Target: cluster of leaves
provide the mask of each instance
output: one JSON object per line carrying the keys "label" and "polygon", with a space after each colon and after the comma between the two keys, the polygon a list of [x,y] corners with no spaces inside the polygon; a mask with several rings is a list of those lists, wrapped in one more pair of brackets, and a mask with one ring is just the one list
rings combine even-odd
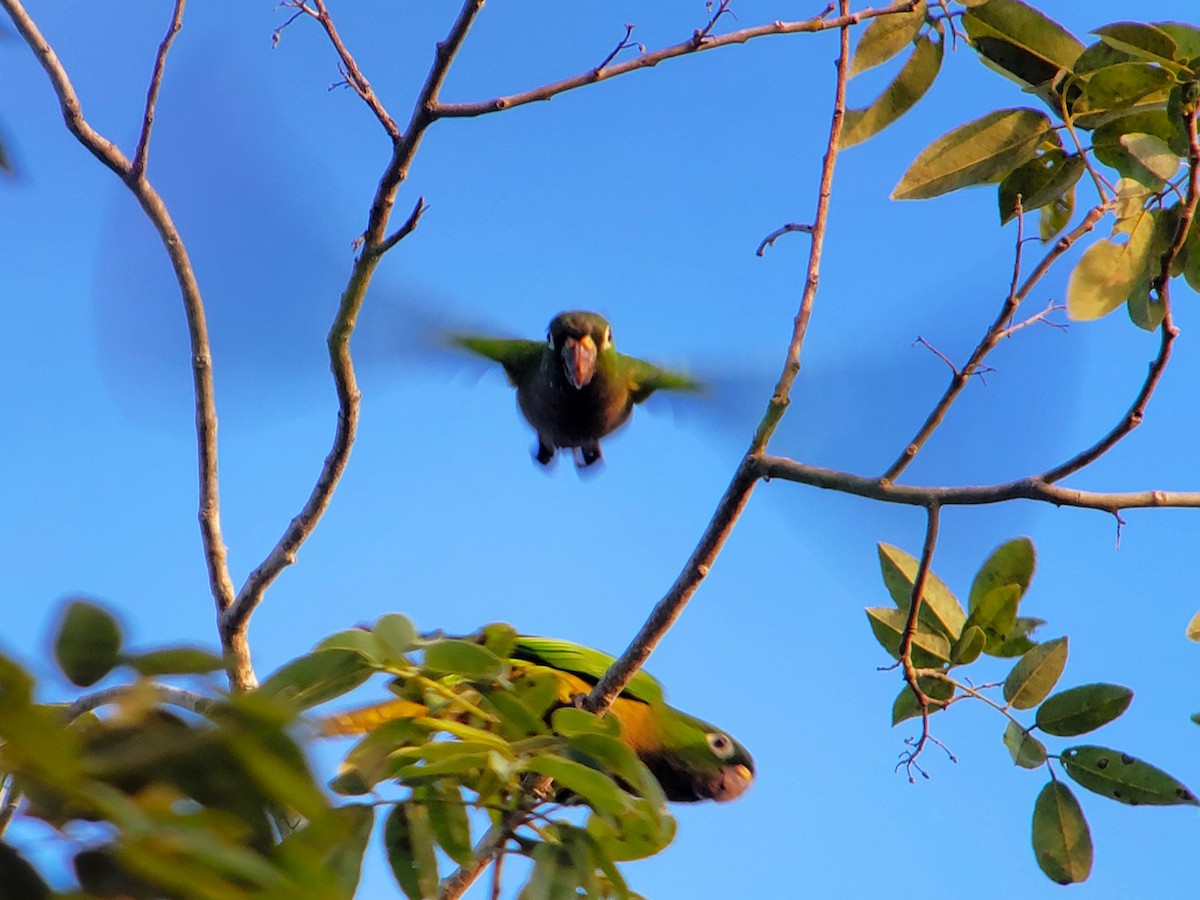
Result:
{"label": "cluster of leaves", "polygon": [[[1028,538],[1016,538],[996,548],[974,576],[966,611],[944,582],[931,571],[927,572],[911,655],[928,713],[935,713],[964,698],[985,702],[1009,720],[1002,739],[1017,766],[1030,769],[1046,767],[1051,779],[1036,799],[1032,830],[1033,847],[1039,865],[1049,878],[1063,884],[1085,880],[1090,872],[1093,852],[1089,829],[1078,801],[1048,763],[1057,758],[1067,776],[1088,790],[1129,805],[1200,805],[1192,793],[1172,776],[1125,753],[1100,746],[1076,745],[1052,756],[1034,732],[1060,737],[1073,737],[1093,731],[1122,715],[1131,703],[1134,692],[1121,685],[1101,683],[1078,686],[1051,694],[1063,672],[1068,658],[1068,638],[1063,637],[1038,643],[1031,635],[1043,620],[1019,615],[1019,604],[1029,588],[1035,568],[1034,546]],[[913,597],[918,561],[898,548],[881,544],[879,550],[882,576],[896,607],[866,609],[872,630],[883,647],[896,659]],[[1002,682],[975,688],[954,671],[984,657],[1018,658]],[[922,700],[906,684],[892,706],[893,725],[922,714]],[[1035,710],[1033,725],[1022,725],[1013,712]],[[999,689],[1004,703],[989,699],[987,690]]]}
{"label": "cluster of leaves", "polygon": [[[295,897],[341,898],[353,895],[374,815],[366,805],[333,806],[311,775],[303,754],[287,731],[294,718],[288,710],[257,696],[203,696],[170,689],[149,677],[193,676],[224,668],[220,658],[197,648],[173,648],[138,654],[123,653],[121,630],[113,618],[93,604],[75,600],[66,610],[54,640],[56,664],[75,685],[86,687],[109,675],[131,677],[107,692],[102,713],[36,702],[34,678],[14,661],[0,656],[0,766],[8,803],[23,797],[23,815],[55,827],[63,837],[80,890],[90,897],[275,898]],[[36,899],[53,893],[35,867],[7,843],[0,843],[0,894]],[[281,839],[277,823],[294,814],[303,817],[304,825]]]}
{"label": "cluster of leaves", "polygon": [[[954,14],[983,63],[1009,77],[1047,105],[1051,114],[1029,107],[996,110],[950,131],[922,150],[893,191],[894,199],[926,199],[974,185],[997,184],[1001,223],[1007,223],[1023,212],[1039,211],[1041,240],[1050,241],[1072,221],[1077,181],[1090,170],[1101,200],[1116,210],[1112,236],[1093,243],[1079,260],[1068,286],[1068,313],[1075,319],[1096,319],[1125,304],[1134,323],[1154,331],[1164,319],[1159,295],[1162,257],[1176,237],[1186,199],[1181,191],[1180,163],[1192,156],[1200,91],[1200,28],[1177,23],[1114,23],[1093,30],[1099,40],[1087,46],[1056,22],[1020,0],[963,0],[964,12]],[[933,14],[922,0],[911,13],[877,18],[864,31],[852,61],[852,75],[882,64],[913,44],[912,53],[882,94],[866,108],[848,110],[842,142],[844,147],[867,139],[911,108],[932,85],[940,69],[947,19]],[[1200,292],[1200,230],[1193,221],[1169,272]],[[1115,170],[1119,178],[1114,186],[1099,167]]]}
{"label": "cluster of leaves", "polygon": [[[331,788],[350,797],[377,792],[385,781],[405,789],[388,814],[384,833],[389,863],[402,890],[412,899],[435,894],[439,876],[435,847],[440,847],[451,861],[468,867],[474,860],[471,809],[514,844],[508,851],[531,857],[535,866],[521,897],[632,897],[615,863],[656,854],[670,843],[676,830],[659,783],[620,736],[620,725],[611,717],[600,718],[570,704],[576,690],[560,671],[511,659],[515,631],[508,625],[490,625],[471,639],[421,638],[406,617],[389,613],[369,629],[358,628],[331,635],[308,654],[285,665],[263,683],[258,693],[296,708],[310,708],[346,694],[376,674],[385,674],[393,700],[327,717],[323,729],[330,734],[367,734],[347,752]],[[571,803],[589,808],[583,827],[569,821]]]}

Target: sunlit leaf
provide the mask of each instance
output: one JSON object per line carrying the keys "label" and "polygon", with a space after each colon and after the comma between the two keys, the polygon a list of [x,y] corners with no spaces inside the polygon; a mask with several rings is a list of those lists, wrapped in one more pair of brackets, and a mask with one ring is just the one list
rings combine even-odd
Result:
{"label": "sunlit leaf", "polygon": [[916,39],[926,19],[926,0],[919,0],[912,11],[876,17],[864,28],[853,55],[849,73],[851,77],[882,64],[893,58]]}
{"label": "sunlit leaf", "polygon": [[1154,218],[1147,214],[1138,218],[1126,243],[1119,244],[1107,239],[1097,241],[1085,251],[1070,276],[1067,292],[1068,315],[1075,320],[1088,320],[1100,318],[1125,303],[1138,284],[1145,271],[1154,233]]}
{"label": "sunlit leaf", "polygon": [[1034,617],[1024,617],[1018,616],[1010,637],[994,650],[986,651],[991,655],[1004,658],[1011,658],[1023,655],[1035,646],[1036,642],[1029,637],[1036,629],[1046,623],[1042,619]]}
{"label": "sunlit leaf", "polygon": [[288,662],[261,684],[257,693],[263,697],[285,701],[298,709],[306,709],[347,693],[367,680],[375,670],[358,652],[345,649],[328,649],[315,651]]}
{"label": "sunlit leaf", "polygon": [[984,57],[1019,83],[1030,86],[1039,86],[1053,80],[1060,69],[1070,70],[1084,48],[1082,43],[1059,24],[1032,7],[1017,0],[991,0],[967,10],[962,20],[971,42]]}
{"label": "sunlit leaf", "polygon": [[1077,800],[1067,786],[1057,781],[1051,781],[1044,786],[1036,801],[1032,823],[1032,845],[1039,867],[1052,880],[1060,884],[1078,883],[1086,880],[1091,871],[1093,852],[1089,828]]}
{"label": "sunlit leaf", "polygon": [[[927,571],[923,589],[920,621],[952,640],[961,633],[966,615],[954,594],[933,571]],[[881,543],[877,545],[883,580],[898,608],[905,611],[909,608],[919,561],[895,546]]]}
{"label": "sunlit leaf", "polygon": [[1010,583],[996,586],[986,593],[976,604],[967,621],[967,625],[982,629],[985,639],[983,649],[987,652],[993,652],[1002,645],[1013,633],[1016,622],[1016,615],[1023,588],[1018,584]]}
{"label": "sunlit leaf", "polygon": [[1065,636],[1037,646],[1023,655],[1006,678],[1003,687],[1003,694],[1006,702],[1016,709],[1029,709],[1041,702],[1050,692],[1061,676],[1068,657],[1068,640]]}
{"label": "sunlit leaf", "polygon": [[1036,723],[1039,728],[1049,734],[1060,736],[1072,736],[1082,734],[1098,728],[1122,715],[1132,701],[1133,693],[1129,688],[1115,684],[1097,683],[1072,688],[1049,697],[1037,710]]}
{"label": "sunlit leaf", "polygon": [[1193,60],[1200,56],[1200,28],[1194,25],[1175,22],[1156,22],[1151,25],[1169,36],[1175,43],[1177,52],[1176,59],[1180,61]]}
{"label": "sunlit leaf", "polygon": [[1045,746],[1027,730],[1015,722],[1009,722],[1003,735],[1003,743],[1009,751],[1016,766],[1029,769],[1041,767],[1047,760],[1048,756]]}
{"label": "sunlit leaf", "polygon": [[1040,142],[1054,130],[1047,116],[1037,110],[1022,108],[995,111],[953,130],[926,147],[908,169],[892,193],[892,199],[926,199],[972,185],[985,183],[997,176],[1005,174],[1032,158]]}
{"label": "sunlit leaf", "polygon": [[406,616],[396,613],[389,613],[379,618],[372,631],[385,650],[389,662],[403,661],[405,654],[417,646],[417,634],[413,623]]}
{"label": "sunlit leaf", "polygon": [[120,661],[122,638],[119,626],[110,614],[96,605],[83,600],[73,600],[66,609],[54,640],[54,653],[59,666],[73,684],[83,687],[91,686],[110,672]]}
{"label": "sunlit leaf", "polygon": [[1174,71],[1178,71],[1182,68],[1175,61],[1177,46],[1174,40],[1163,30],[1153,25],[1136,22],[1117,22],[1092,30],[1104,42],[1137,58],[1154,62]]}
{"label": "sunlit leaf", "polygon": [[1039,238],[1043,243],[1047,243],[1061,233],[1070,221],[1074,211],[1075,203],[1075,188],[1071,188],[1062,196],[1041,208],[1039,219]]}
{"label": "sunlit leaf", "polygon": [[613,716],[600,717],[588,711],[571,707],[564,707],[554,711],[551,720],[552,727],[555,732],[567,737],[582,734],[600,734],[615,736],[620,734],[620,724]]}
{"label": "sunlit leaf", "polygon": [[[954,685],[940,679],[921,675],[918,679],[919,686],[928,699],[928,712],[932,714],[945,708],[946,703],[954,694]],[[892,706],[892,721],[893,727],[901,722],[921,715],[921,709],[917,698],[907,683],[897,696]]]}
{"label": "sunlit leaf", "polygon": [[1181,161],[1162,139],[1150,134],[1133,133],[1121,136],[1120,144],[1150,172],[1163,181],[1170,180],[1179,169]]}
{"label": "sunlit leaf", "polygon": [[574,859],[568,848],[560,844],[539,841],[532,850],[533,868],[530,878],[517,896],[517,900],[575,900],[578,896],[576,889],[579,881],[574,865]]}
{"label": "sunlit leaf", "polygon": [[[922,98],[935,81],[941,66],[945,41],[933,41],[927,36],[921,36],[908,60],[880,95],[865,108],[846,109],[840,144],[842,149],[861,143],[899,119]],[[884,16],[872,21],[879,22],[891,18]]]}
{"label": "sunlit leaf", "polygon": [[1196,612],[1188,624],[1186,631],[1187,638],[1193,641],[1200,642],[1200,611]]}
{"label": "sunlit leaf", "polygon": [[220,670],[224,667],[224,661],[220,656],[204,649],[189,647],[174,647],[133,655],[126,655],[121,660],[141,674],[147,676],[202,674]]}
{"label": "sunlit leaf", "polygon": [[966,665],[975,661],[982,653],[986,644],[986,634],[982,628],[969,622],[964,628],[961,636],[951,646],[951,662],[957,665]]}
{"label": "sunlit leaf", "polygon": [[549,776],[561,787],[578,795],[597,812],[607,816],[618,817],[629,808],[629,797],[609,776],[581,763],[555,755],[541,754],[532,758],[525,763],[526,770]]}
{"label": "sunlit leaf", "polygon": [[348,650],[356,652],[375,667],[380,667],[384,664],[387,651],[379,638],[371,631],[361,628],[354,628],[338,632],[328,636],[317,644],[315,650]]}
{"label": "sunlit leaf", "polygon": [[1070,191],[1086,169],[1083,157],[1074,154],[1068,155],[1058,148],[1033,159],[1008,174],[1000,184],[998,198],[1002,225],[1016,217],[1016,201],[1020,196],[1021,208],[1027,212],[1046,206]]}
{"label": "sunlit leaf", "polygon": [[489,681],[504,677],[508,671],[508,664],[485,647],[470,641],[458,639],[444,639],[428,644],[424,650],[424,668],[430,671],[460,675],[475,680]]}
{"label": "sunlit leaf", "polygon": [[[908,612],[892,608],[868,608],[866,610],[871,628],[877,640],[893,658],[899,658],[899,647]],[[912,662],[919,667],[937,667],[949,662],[950,643],[945,636],[919,629],[914,637],[912,652]]]}
{"label": "sunlit leaf", "polygon": [[630,747],[616,737],[592,733],[580,733],[568,738],[568,745],[572,750],[582,754],[605,770],[618,777],[636,793],[658,807],[665,808],[665,796],[660,784]]}
{"label": "sunlit leaf", "polygon": [[1090,75],[1085,88],[1085,94],[1092,109],[1122,109],[1131,106],[1143,97],[1165,89],[1175,82],[1170,73],[1161,68],[1145,62],[1123,62],[1099,69]]}
{"label": "sunlit leaf", "polygon": [[676,830],[676,821],[666,810],[653,804],[649,800],[639,799],[634,803],[633,811],[615,822],[612,818],[595,815],[589,816],[586,830],[595,838],[609,858],[615,861],[622,861],[640,859],[653,855],[669,845],[674,838]]}
{"label": "sunlit leaf", "polygon": [[1191,791],[1173,777],[1151,765],[1119,751],[1097,746],[1078,746],[1063,750],[1061,760],[1069,776],[1078,783],[1091,791],[1129,805],[1200,805]]}

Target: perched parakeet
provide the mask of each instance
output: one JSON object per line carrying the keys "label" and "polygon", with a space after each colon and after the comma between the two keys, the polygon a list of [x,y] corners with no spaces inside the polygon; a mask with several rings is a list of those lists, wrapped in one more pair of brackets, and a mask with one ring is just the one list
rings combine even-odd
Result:
{"label": "perched parakeet", "polygon": [[[622,725],[622,740],[629,745],[659,782],[668,800],[682,802],[712,799],[721,802],[736,799],[750,786],[754,776],[754,763],[748,751],[731,736],[708,723],[673,708],[664,702],[661,685],[650,675],[640,670],[613,704],[609,713]],[[559,671],[573,694],[587,694],[610,666],[614,658],[596,650],[554,638],[517,636],[511,657]]]}
{"label": "perched parakeet", "polygon": [[657,390],[698,391],[700,384],[683,374],[667,371],[640,359],[618,353],[614,347],[611,325],[598,313],[583,311],[562,312],[550,322],[546,342],[461,335],[451,337],[455,344],[501,364],[515,389],[521,412],[538,434],[536,460],[547,466],[559,448],[573,450],[578,467],[589,466],[602,458],[600,440],[627,421],[633,408]]}

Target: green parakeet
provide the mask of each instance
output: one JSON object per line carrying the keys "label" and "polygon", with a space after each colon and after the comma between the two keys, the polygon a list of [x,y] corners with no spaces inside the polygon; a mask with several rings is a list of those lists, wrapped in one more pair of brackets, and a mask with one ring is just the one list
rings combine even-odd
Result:
{"label": "green parakeet", "polygon": [[[609,713],[622,725],[622,740],[631,747],[659,782],[668,800],[679,802],[707,800],[726,801],[738,798],[750,785],[754,776],[754,763],[748,751],[731,736],[712,725],[665,704],[661,685],[650,675],[640,670],[613,704]],[[605,653],[562,640],[542,637],[517,636],[511,657],[560,672],[570,695],[587,694],[614,660]]]}
{"label": "green parakeet", "polygon": [[578,467],[588,467],[602,458],[600,440],[626,422],[633,408],[657,390],[698,391],[700,384],[685,375],[665,370],[643,360],[616,352],[610,324],[598,313],[583,311],[562,312],[550,322],[546,341],[539,341],[460,335],[452,336],[452,343],[501,364],[516,390],[519,408],[538,435],[535,459],[547,466],[559,448],[573,450]]}

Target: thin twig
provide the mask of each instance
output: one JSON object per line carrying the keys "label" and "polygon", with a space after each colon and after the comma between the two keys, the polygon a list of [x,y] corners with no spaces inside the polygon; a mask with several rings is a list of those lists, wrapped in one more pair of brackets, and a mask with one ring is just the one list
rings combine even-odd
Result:
{"label": "thin twig", "polygon": [[[136,691],[144,690],[146,686],[141,683],[131,685],[122,685],[94,692],[80,697],[65,708],[65,716],[69,719],[74,719],[89,711],[118,702]],[[210,709],[214,702],[211,698],[189,691],[162,684],[154,683],[152,687],[156,698],[161,702],[203,715]]]}
{"label": "thin twig", "polygon": [[1020,322],[1011,325],[1000,332],[999,339],[1003,340],[1009,338],[1015,333],[1027,327],[1040,322],[1057,329],[1065,330],[1069,327],[1067,323],[1052,321],[1047,317],[1054,312],[1066,310],[1065,305],[1055,303],[1051,300],[1045,308]]}
{"label": "thin twig", "polygon": [[982,361],[998,344],[1015,311],[1050,268],[1073,244],[1093,229],[1110,207],[1107,203],[1092,208],[1078,226],[1056,242],[1018,290],[1009,292],[997,315],[965,365],[955,370],[955,374],[943,395],[935,405],[916,434],[881,477],[886,481],[892,481],[908,466],[943,421],[949,409],[969,382],[972,373],[979,371]]}
{"label": "thin twig", "polygon": [[[199,521],[210,587],[219,615],[229,609],[235,599],[220,522],[216,411],[211,352],[202,297],[186,247],[162,199],[142,172],[136,174],[130,161],[115,144],[95,130],[82,114],[79,98],[60,60],[19,0],[0,0],[2,6],[48,75],[61,107],[66,127],[87,150],[120,178],[136,198],[161,237],[179,286],[188,327],[193,385],[199,476]],[[237,639],[222,642],[228,656],[230,681],[238,688],[252,687],[255,679],[244,634]]]}
{"label": "thin twig", "polygon": [[929,726],[929,710],[930,700],[920,687],[916,668],[912,662],[911,656],[923,602],[924,587],[930,570],[938,536],[940,517],[940,507],[934,502],[927,506],[927,523],[922,555],[914,578],[907,618],[901,634],[898,653],[905,682],[916,698],[921,712],[922,728],[921,734],[915,743],[905,754],[902,760],[911,783],[913,767],[922,771],[916,763],[930,737]]}
{"label": "thin twig", "polygon": [[764,257],[766,247],[773,247],[777,239],[786,234],[796,232],[812,234],[813,226],[799,223],[789,223],[782,226],[769,234],[761,241],[756,250],[756,256]]}
{"label": "thin twig", "polygon": [[171,22],[157,52],[146,100],[141,131],[136,147],[131,168],[131,175],[139,179],[145,171],[149,149],[149,141],[165,67],[166,56],[176,36],[181,29],[183,12],[186,0],[176,0]]}
{"label": "thin twig", "polygon": [[414,105],[408,127],[396,143],[372,202],[360,252],[356,259],[327,340],[338,403],[338,414],[333,442],[314,487],[300,512],[292,519],[274,548],[250,575],[221,620],[223,641],[244,641],[249,619],[269,586],[287,566],[295,562],[297,551],[311,534],[327,508],[348,461],[357,430],[361,396],[357,384],[349,342],[376,266],[384,253],[415,228],[425,207],[420,199],[403,227],[389,237],[386,233],[398,191],[406,176],[425,129],[433,120],[429,114],[454,59],[485,0],[466,0],[445,40],[437,45],[433,64]]}
{"label": "thin twig", "polygon": [[1174,239],[1162,255],[1159,272],[1152,285],[1163,308],[1163,318],[1159,351],[1151,363],[1145,380],[1129,409],[1119,422],[1102,438],[1093,445],[1060,465],[1043,473],[1040,478],[1047,482],[1056,482],[1089,465],[1117,444],[1143,421],[1147,405],[1161,379],[1170,358],[1173,345],[1180,329],[1174,324],[1170,300],[1169,286],[1171,265],[1182,248],[1188,232],[1195,217],[1200,195],[1200,139],[1197,134],[1197,114],[1193,111],[1185,114],[1184,123],[1189,140],[1189,173],[1187,201],[1182,210]]}
{"label": "thin twig", "polygon": [[630,38],[636,25],[627,23],[625,26],[625,34],[616,46],[594,70],[597,72],[604,69],[621,51],[630,45]]}
{"label": "thin twig", "polygon": [[438,104],[430,111],[434,117],[472,117],[496,112],[533,102],[548,100],[567,91],[641,69],[653,67],[663,61],[740,43],[765,36],[817,32],[854,25],[862,21],[880,16],[909,12],[916,6],[916,0],[904,0],[879,9],[868,9],[828,19],[818,18],[794,22],[775,21],[707,38],[697,44],[694,36],[680,43],[651,52],[602,70],[591,69],[566,79],[519,93],[478,102]]}

